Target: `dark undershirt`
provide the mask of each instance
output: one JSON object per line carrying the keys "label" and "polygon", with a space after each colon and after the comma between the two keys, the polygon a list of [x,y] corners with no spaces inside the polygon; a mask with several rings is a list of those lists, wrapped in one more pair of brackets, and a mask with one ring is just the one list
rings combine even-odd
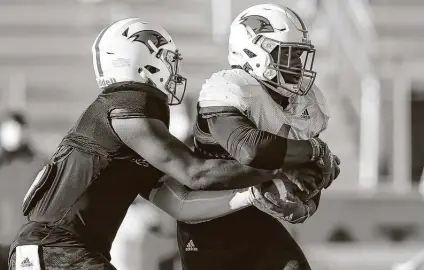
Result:
{"label": "dark undershirt", "polygon": [[209,131],[216,141],[227,150],[232,157],[242,163],[256,168],[269,170],[281,168],[285,159],[287,147],[287,139],[262,130],[258,130],[251,121],[241,114],[235,115],[217,116],[207,119]]}

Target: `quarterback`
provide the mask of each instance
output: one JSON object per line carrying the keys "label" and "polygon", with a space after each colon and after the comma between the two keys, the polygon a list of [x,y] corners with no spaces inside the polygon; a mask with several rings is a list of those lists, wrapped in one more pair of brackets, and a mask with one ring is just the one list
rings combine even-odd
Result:
{"label": "quarterback", "polygon": [[[97,36],[92,48],[94,70],[101,93],[86,109],[62,141],[47,165],[40,171],[24,199],[23,213],[29,220],[20,230],[11,247],[9,259],[9,269],[115,269],[110,263],[110,248],[119,227],[130,205],[138,194],[146,198],[165,173],[182,184],[194,190],[218,184],[228,188],[242,188],[279,178],[280,170],[262,170],[243,165],[234,160],[200,158],[181,142],[169,133],[169,106],[181,103],[185,90],[186,78],[179,74],[180,55],[172,38],[161,26],[135,18],[120,20],[106,28]],[[299,145],[303,152],[293,153],[288,147],[286,152],[296,154],[286,165],[302,164],[321,149],[309,141],[287,140],[287,145]]]}
{"label": "quarterback", "polygon": [[[229,62],[232,68],[215,73],[204,84],[199,95],[197,120],[194,128],[195,138],[195,150],[200,156],[211,159],[220,158],[236,159],[243,164],[262,169],[279,169],[290,156],[286,138],[297,140],[309,140],[323,149],[318,159],[312,158],[311,162],[302,166],[284,166],[286,181],[275,181],[284,203],[276,203],[280,208],[277,214],[271,209],[265,209],[256,203],[256,198],[262,196],[264,185],[231,191],[191,191],[168,178],[161,188],[152,192],[150,200],[178,218],[178,242],[184,270],[206,269],[234,270],[238,269],[261,270],[306,270],[310,267],[301,249],[281,223],[285,221],[296,223],[302,222],[314,213],[318,205],[322,189],[327,188],[338,175],[340,162],[317,136],[326,129],[329,117],[324,96],[314,82],[316,75],[313,66],[315,50],[309,38],[305,23],[295,12],[284,6],[269,4],[252,6],[236,17],[231,26],[229,42]],[[300,182],[304,184],[303,189],[290,188],[290,183]],[[306,203],[301,207],[292,207],[299,199]],[[223,185],[213,185],[207,189],[219,189]],[[321,168],[321,174],[314,173],[317,168]],[[193,218],[191,214],[196,211],[197,218]],[[267,196],[270,201],[275,201]]]}

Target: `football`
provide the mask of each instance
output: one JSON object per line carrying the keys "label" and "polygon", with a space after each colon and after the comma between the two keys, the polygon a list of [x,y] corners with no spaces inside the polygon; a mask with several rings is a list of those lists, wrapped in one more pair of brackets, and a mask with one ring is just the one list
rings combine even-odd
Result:
{"label": "football", "polygon": [[261,192],[264,194],[267,192],[276,195],[283,200],[287,195],[285,194],[290,193],[298,197],[303,201],[306,202],[316,195],[321,190],[316,190],[310,193],[309,194],[300,190],[288,177],[292,177],[298,181],[303,182],[301,181],[307,178],[315,180],[315,183],[318,187],[322,181],[317,172],[315,165],[303,165],[301,166],[292,167],[291,170],[287,170],[286,174],[279,179],[274,180],[263,184]]}
{"label": "football", "polygon": [[262,194],[264,194],[267,192],[276,195],[280,198],[283,199],[285,198],[287,193],[295,194],[300,192],[300,191],[297,186],[288,180],[288,178],[284,178],[286,179],[275,179],[272,181],[267,182],[263,184],[261,190]]}
{"label": "football", "polygon": [[281,199],[285,199],[287,195],[287,193],[290,193],[298,197],[301,201],[306,202],[308,201],[316,195],[321,190],[316,190],[313,192],[309,194],[300,190],[297,186],[288,180],[280,179],[275,179],[272,181],[270,181],[263,184],[261,190],[262,194],[264,194],[268,192],[277,196]]}

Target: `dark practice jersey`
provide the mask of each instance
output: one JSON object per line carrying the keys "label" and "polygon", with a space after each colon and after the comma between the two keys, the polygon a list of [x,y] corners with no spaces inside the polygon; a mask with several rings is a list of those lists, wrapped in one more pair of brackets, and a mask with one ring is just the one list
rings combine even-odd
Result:
{"label": "dark practice jersey", "polygon": [[30,207],[26,209],[29,221],[20,231],[13,246],[28,244],[51,246],[82,246],[94,251],[102,253],[105,257],[110,258],[109,252],[111,245],[128,208],[138,194],[146,198],[163,173],[155,168],[122,142],[112,128],[111,120],[116,117],[120,119],[142,117],[159,119],[169,126],[169,109],[166,95],[151,86],[139,83],[123,83],[106,88],[90,106],[85,110],[71,130],[64,138],[50,161],[54,166],[44,183],[36,187],[37,192],[32,195],[34,202],[29,203]]}

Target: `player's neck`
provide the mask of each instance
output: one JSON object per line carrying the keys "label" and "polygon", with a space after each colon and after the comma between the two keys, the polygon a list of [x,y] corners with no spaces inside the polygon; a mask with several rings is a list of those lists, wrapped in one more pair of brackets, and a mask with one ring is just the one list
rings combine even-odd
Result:
{"label": "player's neck", "polygon": [[289,97],[284,96],[272,90],[265,86],[264,87],[268,93],[274,101],[275,102],[281,106],[285,109],[289,104]]}

